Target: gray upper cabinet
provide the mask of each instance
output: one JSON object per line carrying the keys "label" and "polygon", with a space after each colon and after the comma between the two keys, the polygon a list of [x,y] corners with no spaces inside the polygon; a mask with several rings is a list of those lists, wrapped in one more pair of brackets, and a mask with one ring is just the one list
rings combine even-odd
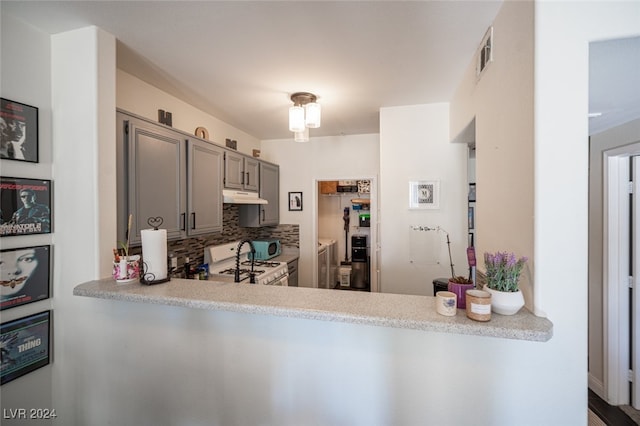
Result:
{"label": "gray upper cabinet", "polygon": [[239,222],[241,227],[255,227],[277,225],[279,224],[279,166],[274,164],[259,161],[260,184],[259,191],[260,198],[266,199],[269,204],[253,205],[241,205],[239,209]]}
{"label": "gray upper cabinet", "polygon": [[221,231],[223,226],[222,219],[223,201],[221,196],[223,187],[224,149],[197,139],[189,139],[188,144],[188,180],[187,184],[188,192],[188,209],[189,213],[188,224],[188,235],[198,235]]}
{"label": "gray upper cabinet", "polygon": [[129,211],[133,216],[130,242],[135,245],[141,242],[141,230],[150,228],[147,222],[149,218],[162,218],[163,222],[161,228],[167,230],[167,239],[180,238],[185,230],[186,210],[186,180],[186,165],[184,139],[170,130],[154,126],[133,118],[128,120],[128,201]]}
{"label": "gray upper cabinet", "polygon": [[251,157],[245,156],[239,153],[227,150],[225,154],[224,175],[224,188],[258,192],[259,188],[259,161]]}
{"label": "gray upper cabinet", "polygon": [[132,226],[129,243],[136,245],[141,243],[141,230],[151,228],[147,221],[151,218],[161,217],[163,222],[160,228],[167,230],[167,238],[171,240],[222,230],[222,192],[224,148],[186,135],[173,129],[118,111],[117,179],[118,183],[118,241],[126,241],[127,217],[132,214]]}

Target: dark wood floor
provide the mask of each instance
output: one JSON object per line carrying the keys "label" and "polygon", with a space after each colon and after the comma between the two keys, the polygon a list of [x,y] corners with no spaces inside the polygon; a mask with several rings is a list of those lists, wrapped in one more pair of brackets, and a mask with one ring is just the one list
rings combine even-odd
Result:
{"label": "dark wood floor", "polygon": [[616,406],[611,406],[599,397],[599,396],[589,389],[588,398],[588,407],[609,426],[635,426],[637,425],[626,413]]}

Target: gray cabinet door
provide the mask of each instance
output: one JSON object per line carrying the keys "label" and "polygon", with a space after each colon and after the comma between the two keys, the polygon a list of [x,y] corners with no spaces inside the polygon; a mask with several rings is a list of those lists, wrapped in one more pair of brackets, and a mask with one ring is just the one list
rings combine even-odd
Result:
{"label": "gray cabinet door", "polygon": [[269,203],[265,205],[259,205],[262,209],[261,216],[261,225],[279,225],[279,166],[270,164],[268,163],[260,162],[260,197],[266,199]]}
{"label": "gray cabinet door", "polygon": [[132,118],[129,122],[128,137],[128,202],[129,210],[133,217],[130,241],[135,244],[141,242],[140,230],[152,228],[148,223],[149,218],[162,218],[163,222],[160,228],[167,229],[167,239],[176,239],[182,236],[186,226],[186,200],[185,193],[186,181],[185,140],[170,130]]}
{"label": "gray cabinet door", "polygon": [[260,197],[267,200],[269,204],[255,205],[243,205],[239,206],[239,222],[241,227],[255,227],[279,225],[279,166],[263,162],[259,162],[260,184],[259,191]]}
{"label": "gray cabinet door", "polygon": [[258,192],[259,188],[259,160],[234,152],[227,150],[225,154],[224,175],[224,188],[233,189]]}
{"label": "gray cabinet door", "polygon": [[224,156],[224,188],[243,190],[244,188],[244,156],[227,150]]}
{"label": "gray cabinet door", "polygon": [[259,191],[259,181],[260,177],[259,172],[259,168],[260,162],[252,157],[244,157],[244,189],[248,191]]}
{"label": "gray cabinet door", "polygon": [[222,195],[224,159],[224,149],[200,140],[190,139],[188,143],[188,209],[189,214],[187,235],[198,235],[222,231],[223,223],[223,202]]}

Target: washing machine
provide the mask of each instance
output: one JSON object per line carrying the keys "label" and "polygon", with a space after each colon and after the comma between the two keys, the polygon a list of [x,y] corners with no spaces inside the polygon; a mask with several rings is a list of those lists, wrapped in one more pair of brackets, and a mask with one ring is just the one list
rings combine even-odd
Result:
{"label": "washing machine", "polygon": [[337,286],[338,272],[338,265],[339,267],[337,248],[337,241],[333,239],[323,238],[319,238],[318,243],[318,270],[319,274],[318,279],[318,288],[324,288],[333,289]]}

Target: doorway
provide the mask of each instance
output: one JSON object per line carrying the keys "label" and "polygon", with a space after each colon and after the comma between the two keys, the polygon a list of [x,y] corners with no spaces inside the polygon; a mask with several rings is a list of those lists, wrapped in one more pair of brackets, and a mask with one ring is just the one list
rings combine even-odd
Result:
{"label": "doorway", "polygon": [[[335,177],[316,179],[314,186],[316,193],[316,208],[314,222],[314,247],[318,247],[319,255],[313,257],[314,261],[313,270],[319,272],[314,274],[314,286],[318,288],[380,292],[380,272],[378,268],[380,257],[380,247],[378,242],[379,214],[377,191],[377,179],[373,176],[361,176],[355,178]],[[329,284],[323,284],[327,273]],[[327,266],[323,266],[324,259],[329,259]],[[329,253],[323,251],[328,245]],[[356,240],[356,248],[352,247]],[[345,273],[349,278],[345,280]],[[355,261],[353,256],[356,252]]]}

